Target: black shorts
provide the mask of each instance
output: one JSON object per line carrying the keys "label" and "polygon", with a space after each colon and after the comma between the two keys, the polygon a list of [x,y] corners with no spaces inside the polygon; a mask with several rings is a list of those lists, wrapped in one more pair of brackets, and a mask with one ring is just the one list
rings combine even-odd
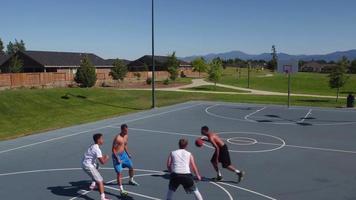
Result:
{"label": "black shorts", "polygon": [[[221,163],[222,163],[223,168],[226,168],[231,165],[231,161],[228,148],[226,144],[223,144],[225,145],[220,148],[220,149],[218,161]],[[211,162],[215,162],[216,161],[216,157],[217,155],[216,150],[215,152],[212,158],[211,157]]]}
{"label": "black shorts", "polygon": [[182,185],[186,192],[189,193],[190,193],[196,190],[196,188],[192,174],[180,174],[172,173],[170,176],[169,189],[175,192],[180,185]]}

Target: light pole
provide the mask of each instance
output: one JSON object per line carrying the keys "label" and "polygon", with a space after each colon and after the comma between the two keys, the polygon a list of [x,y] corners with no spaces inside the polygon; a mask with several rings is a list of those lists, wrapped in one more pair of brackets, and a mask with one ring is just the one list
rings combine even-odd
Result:
{"label": "light pole", "polygon": [[248,62],[248,88],[250,88],[250,74],[251,66],[251,62]]}
{"label": "light pole", "polygon": [[152,108],[155,108],[156,106],[155,88],[155,68],[154,49],[154,0],[152,0],[152,58],[152,84],[151,82],[152,90]]}

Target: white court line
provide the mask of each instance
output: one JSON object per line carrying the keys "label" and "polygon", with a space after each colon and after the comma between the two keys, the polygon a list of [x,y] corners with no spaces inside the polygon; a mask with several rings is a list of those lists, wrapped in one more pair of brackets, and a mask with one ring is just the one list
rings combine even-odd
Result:
{"label": "white court line", "polygon": [[[5,176],[16,175],[25,174],[36,173],[47,172],[64,171],[69,171],[82,170],[82,168],[57,168],[55,169],[42,169],[38,170],[20,171],[16,172],[4,173],[0,174],[0,176]],[[151,172],[158,173],[164,173],[160,171],[151,170],[141,169],[134,169],[141,172],[148,172],[153,173]],[[112,168],[100,167],[100,170],[112,170],[115,168]],[[127,171],[126,168],[125,171]]]}
{"label": "white court line", "polygon": [[308,113],[299,121],[296,123],[303,123],[308,116],[312,113],[312,109],[309,109]]}
{"label": "white court line", "polygon": [[[74,197],[68,200],[74,200],[83,196],[93,191],[92,189],[91,191],[87,191]],[[162,173],[158,171],[156,173],[152,173],[140,174],[134,176],[136,177],[147,176],[154,175]],[[114,179],[105,183],[106,184],[109,184],[116,181],[116,179]],[[123,176],[122,180],[127,179],[130,177],[128,176],[124,177]],[[151,171],[151,172],[154,170],[143,170],[146,171]],[[142,170],[138,170],[137,169],[135,170],[140,171]],[[105,185],[103,186],[106,187]],[[129,190],[128,192],[130,193]]]}
{"label": "white court line", "polygon": [[214,182],[210,181],[208,182],[218,187],[224,191],[229,197],[230,200],[233,200],[233,198],[231,194],[230,195],[229,190],[228,192],[225,188],[218,184]]}
{"label": "white court line", "polygon": [[249,192],[262,197],[272,200],[278,200],[274,198],[260,193],[250,190],[245,188],[230,184],[223,182],[217,182],[220,184],[226,185],[232,187],[242,190],[247,191],[245,192]]}
{"label": "white court line", "polygon": [[[137,131],[148,132],[161,134],[172,135],[186,136],[189,137],[200,137],[201,135],[186,134],[182,133],[171,132],[163,131],[151,130],[147,129],[133,128],[129,128],[129,130],[133,130]],[[115,128],[117,128],[116,126]]]}
{"label": "white court line", "polygon": [[[0,176],[5,176],[16,175],[25,174],[36,173],[45,172],[64,171],[69,171],[82,170],[82,168],[60,168],[56,169],[45,169],[37,170],[21,171],[8,173],[0,174]],[[149,172],[145,174],[141,174],[135,175],[135,177],[155,175],[156,174],[165,174],[165,172],[161,171],[154,170],[140,169],[135,169],[136,171],[147,172]],[[234,200],[233,199],[231,195],[226,189],[221,186],[217,186],[216,183],[210,181],[208,182],[220,188],[229,196],[230,200]],[[236,186],[237,189],[241,189],[251,193],[263,196],[263,194],[244,188],[238,187]],[[75,197],[73,197],[69,200],[73,200],[87,194],[92,191],[85,191],[85,192]],[[102,170],[113,170],[113,168],[99,168]],[[116,181],[116,179],[112,180],[105,183],[108,184]],[[142,194],[140,194],[127,191],[130,193],[137,196]],[[146,196],[140,196],[142,197],[149,198],[149,196],[144,195]],[[126,179],[130,177],[127,176],[122,179]],[[156,199],[158,198],[151,197],[151,199]],[[110,186],[106,186],[104,187],[108,187]],[[126,168],[125,171],[127,171]]]}
{"label": "white court line", "polygon": [[[130,194],[136,196],[142,197],[147,199],[156,200],[163,200],[158,198],[157,198],[146,195],[141,194],[125,190],[126,191]],[[121,191],[117,188],[116,188],[109,186],[103,186],[106,188],[118,191]]]}
{"label": "white court line", "polygon": [[1,154],[12,151],[25,148],[49,142],[62,139],[69,137],[70,137],[85,133],[92,131],[100,130],[101,129],[111,127],[109,126],[103,126],[105,127],[100,127],[93,129],[79,132],[71,134],[58,137],[53,138],[51,139],[45,140],[38,142],[33,143],[21,146],[14,148],[9,149],[1,151],[0,150],[0,154]]}
{"label": "white court line", "polygon": [[[9,149],[1,151],[0,150],[0,154],[1,154],[12,151],[29,147],[45,143],[49,142],[66,138],[78,135],[85,133],[102,129],[111,127],[113,125],[120,124],[118,123],[113,123],[115,124],[100,127],[88,130],[75,133],[58,137],[53,138],[46,140],[41,141],[25,145],[14,148]],[[175,109],[167,111],[149,115],[142,117],[136,118],[134,119],[121,122],[122,123],[127,123],[136,121],[153,117],[169,113],[183,110],[191,108],[197,106],[204,104],[202,103],[198,103],[200,104],[195,104],[193,105]]]}
{"label": "white court line", "polygon": [[248,121],[254,121],[247,118],[251,117],[253,115],[254,115],[263,110],[267,108],[268,107],[264,107],[262,108],[257,110],[245,116],[244,119]]}
{"label": "white court line", "polygon": [[[356,154],[356,151],[352,151],[336,149],[329,148],[313,147],[306,146],[290,145],[285,143],[283,139],[282,142],[282,144],[273,143],[261,142],[257,141],[257,144],[262,144],[279,146],[283,145],[283,147],[299,148],[304,149],[316,150],[325,151],[336,152],[343,153],[347,153]],[[193,137],[198,137],[201,135],[186,134],[173,132],[161,131],[145,129],[133,128],[128,128],[131,130],[135,130],[145,132],[156,133],[160,134],[175,135]],[[249,134],[251,133],[256,134],[260,134],[262,133],[246,132],[219,132],[219,134],[236,133],[240,133],[244,134],[245,133]],[[221,138],[227,140],[230,138]],[[233,150],[229,150],[233,152],[235,151]],[[262,152],[258,152],[256,153],[260,153]],[[272,135],[267,135],[270,136]]]}
{"label": "white court line", "polygon": [[[314,150],[325,151],[335,152],[342,153],[347,153],[356,154],[356,151],[343,150],[337,149],[328,148],[314,147],[304,146],[294,145],[286,144],[285,147],[295,148],[306,149]],[[262,142],[257,142],[257,143],[269,145],[273,145],[277,146],[281,144],[272,143]]]}
{"label": "white court line", "polygon": [[68,200],[73,200],[81,197],[86,195],[92,191],[90,191],[84,190],[86,191],[81,194],[79,194],[79,195],[74,197]]}

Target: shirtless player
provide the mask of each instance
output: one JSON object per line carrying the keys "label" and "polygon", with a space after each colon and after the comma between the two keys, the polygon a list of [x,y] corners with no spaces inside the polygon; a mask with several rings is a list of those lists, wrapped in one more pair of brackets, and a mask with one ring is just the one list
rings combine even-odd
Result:
{"label": "shirtless player", "polygon": [[134,179],[134,172],[133,165],[131,160],[131,156],[128,151],[128,127],[126,124],[122,124],[124,125],[121,125],[121,133],[117,135],[114,139],[112,147],[112,156],[114,168],[117,174],[117,183],[118,183],[121,195],[126,196],[128,193],[123,189],[122,182],[122,172],[123,168],[129,168],[129,184],[137,186],[139,185]]}
{"label": "shirtless player", "polygon": [[216,176],[215,180],[218,181],[222,180],[222,175],[219,169],[218,164],[219,162],[222,163],[223,168],[225,168],[231,171],[236,173],[238,176],[238,182],[240,182],[243,178],[245,173],[235,168],[231,163],[229,152],[227,146],[217,134],[209,131],[209,129],[206,125],[201,128],[201,133],[203,136],[201,139],[211,143],[215,149],[215,152],[212,158],[211,157],[211,162],[214,168],[217,173],[217,178]]}

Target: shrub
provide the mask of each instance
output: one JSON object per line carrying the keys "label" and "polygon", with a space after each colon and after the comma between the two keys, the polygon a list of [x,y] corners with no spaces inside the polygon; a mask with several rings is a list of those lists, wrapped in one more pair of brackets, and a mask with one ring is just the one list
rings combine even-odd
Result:
{"label": "shrub", "polygon": [[95,84],[97,79],[96,75],[96,71],[95,68],[90,61],[89,57],[87,56],[85,56],[82,60],[77,72],[75,76],[75,82],[77,82],[82,87],[93,87]]}
{"label": "shrub", "polygon": [[140,80],[141,76],[141,73],[137,72],[135,73],[134,74],[134,78],[135,76],[137,80]]}
{"label": "shrub", "polygon": [[163,83],[165,85],[169,85],[170,81],[168,78],[164,80]]}
{"label": "shrub", "polygon": [[152,83],[152,78],[147,78],[146,80],[146,84],[149,85],[153,84]]}
{"label": "shrub", "polygon": [[114,80],[121,81],[123,81],[126,76],[128,72],[128,69],[126,65],[121,60],[117,59],[116,59],[113,64],[113,68],[111,69],[110,76],[112,76]]}

